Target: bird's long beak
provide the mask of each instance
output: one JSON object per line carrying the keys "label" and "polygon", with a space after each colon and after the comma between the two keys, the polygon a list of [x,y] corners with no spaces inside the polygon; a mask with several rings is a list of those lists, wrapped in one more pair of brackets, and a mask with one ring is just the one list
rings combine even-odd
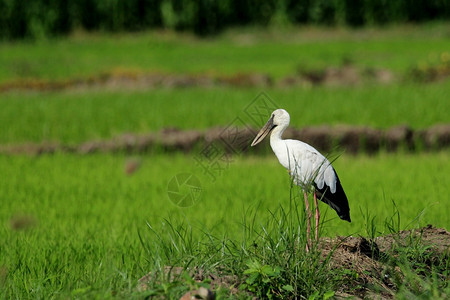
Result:
{"label": "bird's long beak", "polygon": [[271,117],[261,130],[260,130],[255,138],[252,143],[251,146],[254,146],[262,141],[272,130],[276,125],[273,124],[273,120],[274,116],[272,115]]}

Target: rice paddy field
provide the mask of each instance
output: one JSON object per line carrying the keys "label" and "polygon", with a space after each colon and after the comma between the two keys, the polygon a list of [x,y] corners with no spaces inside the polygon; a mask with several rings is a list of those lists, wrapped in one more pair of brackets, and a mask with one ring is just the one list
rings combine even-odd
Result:
{"label": "rice paddy field", "polygon": [[447,23],[430,23],[419,26],[407,25],[377,29],[352,30],[343,28],[317,28],[260,30],[256,29],[237,30],[224,33],[219,39],[205,39],[201,40],[189,35],[181,35],[169,32],[156,32],[109,36],[102,34],[74,34],[69,41],[65,39],[35,42],[31,47],[28,42],[19,42],[3,44],[0,50],[0,83],[24,78],[63,79],[96,75],[101,72],[113,70],[155,71],[181,73],[203,73],[234,74],[238,72],[259,72],[268,73],[275,77],[291,74],[299,67],[314,68],[321,68],[340,65],[343,60],[349,60],[362,67],[387,68],[395,72],[402,72],[418,64],[426,64],[438,62],[442,53],[448,51],[448,37],[449,31]]}
{"label": "rice paddy field", "polygon": [[72,143],[101,138],[110,138],[125,132],[143,133],[171,127],[182,129],[203,129],[227,125],[242,114],[244,109],[263,91],[280,107],[284,107],[292,115],[291,126],[298,128],[317,125],[337,125],[341,124],[367,126],[384,129],[402,124],[418,129],[449,121],[448,114],[449,102],[446,96],[450,93],[448,82],[438,82],[425,85],[406,84],[383,86],[317,88],[311,89],[291,88],[287,89],[263,88],[233,89],[221,87],[205,89],[196,88],[169,90],[139,91],[126,91],[65,92],[60,93],[13,92],[1,96],[2,108],[0,112],[0,142],[6,144],[21,142],[59,141],[66,143]]}
{"label": "rice paddy field", "polygon": [[[324,299],[338,295],[339,287],[359,280],[351,268],[341,274],[334,273],[314,256],[316,252],[292,255],[300,262],[313,261],[309,265],[283,264],[291,259],[286,253],[297,252],[298,245],[285,238],[291,232],[302,240],[303,236],[294,229],[304,229],[301,221],[284,223],[284,217],[294,211],[302,211],[302,199],[297,189],[291,186],[288,174],[272,153],[261,155],[252,150],[231,157],[226,166],[212,178],[195,161],[202,149],[195,149],[189,153],[154,151],[147,153],[108,153],[82,154],[62,152],[40,155],[0,154],[0,298],[6,299],[179,298],[188,290],[211,285],[207,280],[195,281],[185,272],[178,281],[166,276],[165,267],[197,268],[235,278],[234,282],[216,290],[218,299],[244,299],[254,297]],[[229,125],[261,91],[291,114],[291,126],[357,125],[383,129],[404,124],[416,130],[450,122],[449,77],[430,82],[419,82],[408,77],[412,69],[444,66],[450,57],[449,24],[429,24],[421,27],[412,26],[359,30],[311,28],[261,31],[255,30],[230,31],[214,39],[200,39],[170,32],[157,32],[115,36],[80,33],[65,39],[0,44],[0,85],[6,86],[14,82],[74,80],[116,70],[125,70],[138,76],[147,72],[170,74],[237,74],[243,72],[264,72],[277,79],[295,73],[300,65],[313,70],[340,65],[347,59],[358,69],[379,68],[390,70],[398,80],[392,82],[334,86],[250,87],[221,86],[170,88],[70,88],[50,91],[33,88],[12,89],[0,93],[0,145],[52,142],[72,144],[113,137],[125,133],[145,133],[171,128],[200,130]],[[354,236],[373,238],[400,230],[420,228],[428,224],[449,230],[450,192],[450,151],[446,148],[435,151],[406,151],[350,154],[343,152],[334,163],[349,200],[352,223],[343,222],[323,203],[319,203],[322,213],[321,237]],[[420,276],[417,265],[426,259],[428,248],[417,246],[415,252],[402,252],[397,256],[404,278],[393,289],[359,282],[349,295],[439,299],[448,296],[448,250],[424,267],[428,275]],[[180,173],[195,174],[200,190],[188,206],[177,205],[170,196],[170,181]],[[150,272],[155,275],[146,289],[138,289],[139,279]],[[400,264],[401,258],[412,257],[417,264]],[[374,294],[357,294],[362,289],[371,290]],[[257,269],[255,260],[269,267]],[[310,270],[310,275],[301,277],[301,270]]]}

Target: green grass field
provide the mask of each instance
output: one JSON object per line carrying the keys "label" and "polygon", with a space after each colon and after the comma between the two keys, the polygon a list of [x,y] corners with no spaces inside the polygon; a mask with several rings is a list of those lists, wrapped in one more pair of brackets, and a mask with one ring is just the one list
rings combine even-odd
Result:
{"label": "green grass field", "polygon": [[[218,236],[226,235],[237,240],[241,239],[240,223],[248,210],[257,212],[256,224],[262,224],[279,205],[289,209],[289,180],[287,174],[274,157],[237,158],[214,182],[202,173],[191,156],[177,155],[142,156],[142,167],[132,176],[125,176],[124,167],[127,157],[123,155],[57,155],[37,157],[0,157],[0,172],[8,175],[0,183],[2,194],[1,225],[0,264],[9,271],[2,290],[2,298],[35,298],[62,297],[98,295],[104,298],[114,292],[132,294],[137,279],[153,268],[139,240],[139,233],[146,235],[149,231],[146,221],[157,230],[164,230],[163,219],[177,223],[189,222],[198,237],[202,228]],[[445,179],[450,170],[449,153],[407,155],[343,156],[334,163],[350,200],[352,223],[343,222],[323,204],[319,204],[325,217],[324,235],[366,235],[362,213],[376,216],[377,227],[382,230],[384,220],[392,216],[394,209],[391,200],[395,201],[401,217],[400,228],[429,224],[444,227],[450,226],[447,212],[450,208],[446,196],[450,191]],[[179,172],[192,172],[199,177],[203,190],[200,200],[191,207],[181,208],[170,202],[167,193],[167,182]],[[14,229],[15,224],[22,219],[29,220],[25,229]]]}
{"label": "green grass field", "polygon": [[449,121],[447,112],[450,108],[450,104],[446,96],[450,93],[448,82],[442,82],[424,85],[403,84],[383,86],[348,87],[301,89],[243,89],[221,88],[202,89],[194,88],[170,90],[115,92],[48,92],[44,93],[26,92],[5,93],[0,100],[0,143],[13,143],[31,141],[37,142],[45,140],[73,143],[100,138],[108,138],[126,132],[144,133],[170,127],[185,129],[205,129],[209,127],[229,125],[236,117],[242,117],[243,111],[261,92],[265,92],[278,106],[287,109],[291,115],[291,126],[299,128],[306,126],[346,124],[387,128],[401,124],[406,124],[416,129],[422,128]]}
{"label": "green grass field", "polygon": [[42,79],[61,79],[85,77],[116,69],[178,73],[198,73],[231,74],[238,72],[262,72],[278,77],[294,74],[299,66],[310,68],[321,68],[340,65],[345,60],[350,60],[360,67],[371,67],[391,69],[396,72],[405,72],[419,63],[439,60],[441,54],[448,51],[448,37],[449,31],[447,23],[416,26],[407,26],[381,29],[369,29],[355,30],[327,28],[323,29],[312,28],[277,30],[265,32],[243,31],[230,31],[218,39],[200,39],[187,35],[181,35],[168,32],[134,34],[109,36],[101,35],[76,35],[68,39],[43,41],[35,43],[19,42],[2,44],[0,48],[0,83],[21,79],[33,78]]}
{"label": "green grass field", "polygon": [[[291,211],[293,199],[302,207],[303,199],[290,186],[289,176],[272,153],[265,155],[247,154],[233,157],[228,167],[213,181],[196,163],[199,148],[189,154],[154,152],[133,157],[120,153],[81,155],[62,153],[38,156],[0,155],[0,237],[0,299],[131,298],[143,299],[151,293],[136,291],[137,280],[150,271],[161,270],[167,265],[187,267],[201,265],[210,271],[222,267],[224,274],[236,275],[244,281],[249,278],[244,272],[250,258],[279,267],[285,261],[281,284],[268,275],[273,288],[294,286],[296,295],[318,299],[338,288],[342,276],[322,265],[315,255],[298,251],[298,240],[286,238],[280,231],[291,233],[298,228],[292,223],[277,222],[274,212]],[[11,91],[0,94],[0,144],[54,141],[70,144],[94,139],[109,138],[126,132],[145,133],[165,128],[200,129],[229,125],[263,91],[279,106],[290,111],[292,127],[345,124],[386,128],[402,124],[418,129],[448,122],[450,84],[446,80],[419,84],[403,79],[386,85],[372,83],[353,86],[279,88],[239,88],[227,87],[132,90],[70,89],[52,92],[28,91]],[[164,32],[109,36],[102,34],[77,34],[69,38],[28,43],[24,42],[0,44],[0,84],[27,79],[62,80],[92,76],[116,69],[143,72],[234,74],[241,72],[265,72],[276,78],[295,73],[299,66],[315,69],[338,65],[349,58],[357,68],[373,67],[386,68],[403,76],[420,63],[431,63],[448,51],[448,24],[356,30],[311,28],[259,31],[250,29],[227,32],[215,39],[202,40],[191,36]],[[375,236],[388,233],[385,222],[400,219],[397,229],[415,228],[428,224],[449,229],[449,194],[450,152],[445,149],[438,152],[361,154],[354,156],[344,153],[334,163],[350,202],[352,223],[343,222],[324,204],[320,203],[323,219],[322,235],[332,237],[337,235],[372,236],[370,220],[376,225]],[[448,257],[440,256],[435,270],[428,269],[415,289],[416,277],[408,277],[405,285],[399,284],[400,297],[421,296],[430,283],[428,295],[441,296],[448,289]],[[200,180],[202,191],[194,205],[182,208],[172,203],[167,194],[168,184],[174,176],[183,172],[195,174]],[[180,297],[193,283],[186,279],[179,286],[166,279],[152,283],[158,294]],[[259,242],[254,244],[243,235],[243,226],[265,227],[271,219],[274,227],[254,233]],[[129,160],[142,162],[140,168],[130,176],[125,173]],[[428,257],[418,246],[400,258],[416,256],[420,259]],[[294,252],[295,264],[287,259],[286,252]],[[247,288],[265,285],[256,281]]]}
{"label": "green grass field", "polygon": [[[106,226],[120,230],[136,222],[142,224],[147,220],[154,224],[162,217],[175,216],[179,218],[184,215],[192,221],[213,225],[218,220],[225,220],[224,229],[239,220],[231,218],[251,206],[258,206],[263,215],[280,204],[286,205],[289,200],[289,179],[287,173],[274,156],[264,157],[235,158],[222,174],[218,174],[215,182],[203,172],[191,155],[168,155],[142,156],[142,166],[134,176],[127,177],[123,170],[127,157],[123,155],[101,155],[83,156],[62,154],[53,156],[31,157],[1,157],[1,173],[10,175],[1,182],[4,199],[12,199],[3,207],[2,218],[6,221],[16,213],[35,215],[40,221],[40,228],[49,229],[60,223],[77,221],[91,223],[91,217],[98,222],[97,230]],[[392,200],[396,202],[405,222],[410,222],[425,208],[425,215],[421,217],[422,225],[426,223],[444,227],[450,226],[447,214],[448,204],[442,196],[449,192],[444,179],[450,167],[448,152],[433,154],[408,155],[400,154],[382,154],[375,156],[342,156],[334,163],[351,202],[353,223],[349,224],[339,221],[333,211],[329,212],[330,223],[329,234],[364,234],[361,230],[360,209],[368,209],[382,221],[391,214]],[[198,176],[204,189],[201,201],[194,206],[182,209],[170,203],[167,193],[167,184],[172,177],[181,172],[189,172]]]}

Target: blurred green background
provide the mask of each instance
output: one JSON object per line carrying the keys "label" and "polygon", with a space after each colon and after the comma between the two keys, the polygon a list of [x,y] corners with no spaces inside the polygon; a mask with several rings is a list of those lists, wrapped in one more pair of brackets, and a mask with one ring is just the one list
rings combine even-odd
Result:
{"label": "blurred green background", "polygon": [[0,0],[0,38],[5,39],[38,38],[44,36],[65,35],[77,29],[82,29],[90,31],[99,30],[111,32],[138,31],[136,30],[166,28],[193,32],[199,35],[209,35],[216,34],[225,29],[238,26],[269,26],[275,24],[311,24],[331,26],[342,25],[357,27],[368,25],[382,25],[409,22],[424,22],[434,20],[447,20],[450,16],[450,3],[444,0],[400,0],[396,1],[378,0],[344,0],[340,1],[314,0],[305,0],[301,1],[289,0],[276,1],[272,0],[227,0],[223,1],[203,0],[107,0],[103,1],[87,0],[74,1],[66,0],[44,0],[22,1]]}

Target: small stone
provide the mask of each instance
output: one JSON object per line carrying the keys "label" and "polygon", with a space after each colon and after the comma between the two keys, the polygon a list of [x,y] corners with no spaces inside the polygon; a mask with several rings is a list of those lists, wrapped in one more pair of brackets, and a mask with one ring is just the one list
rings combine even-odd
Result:
{"label": "small stone", "polygon": [[215,294],[210,290],[203,287],[201,287],[197,290],[190,291],[184,294],[180,299],[181,300],[193,300],[197,299],[210,300],[214,300],[215,298]]}

